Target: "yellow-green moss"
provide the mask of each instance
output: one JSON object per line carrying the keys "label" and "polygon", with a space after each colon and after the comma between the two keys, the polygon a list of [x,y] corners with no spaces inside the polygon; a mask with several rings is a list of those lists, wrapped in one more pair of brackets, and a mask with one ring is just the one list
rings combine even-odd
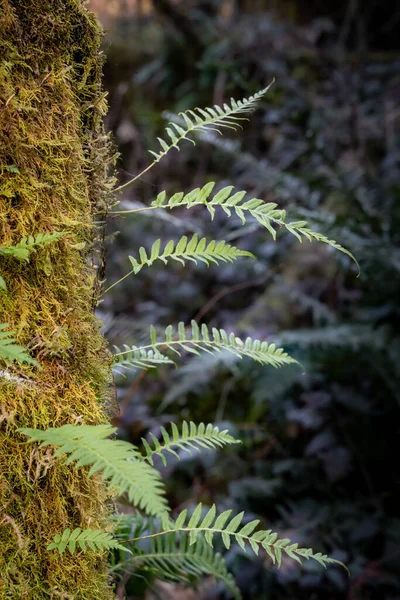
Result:
{"label": "yellow-green moss", "polygon": [[[91,553],[74,556],[47,551],[46,546],[56,533],[67,527],[107,527],[107,493],[99,478],[87,479],[83,470],[75,471],[61,460],[54,460],[52,451],[28,444],[15,431],[18,426],[44,428],[71,423],[97,424],[106,420],[106,400],[110,374],[109,356],[93,312],[97,286],[95,263],[99,262],[99,233],[93,225],[94,215],[103,212],[110,201],[111,180],[105,175],[110,160],[110,147],[101,124],[106,105],[101,88],[102,57],[99,52],[101,29],[81,0],[0,0],[0,247],[15,244],[25,235],[68,230],[69,235],[33,254],[29,264],[4,257],[0,257],[0,271],[7,284],[7,292],[0,292],[0,323],[7,322],[18,334],[18,342],[27,346],[43,368],[42,372],[33,367],[7,367],[9,377],[0,376],[0,599],[42,599],[106,600],[114,597],[107,578],[105,557]],[[20,173],[5,169],[14,164]]]}

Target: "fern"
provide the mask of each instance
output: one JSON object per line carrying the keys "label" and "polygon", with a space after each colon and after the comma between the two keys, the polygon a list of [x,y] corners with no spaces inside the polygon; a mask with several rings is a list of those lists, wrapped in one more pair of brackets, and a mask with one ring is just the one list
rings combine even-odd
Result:
{"label": "fern", "polygon": [[[226,330],[213,328],[211,334],[205,323],[200,327],[192,320],[190,333],[187,332],[183,322],[178,323],[177,333],[171,324],[166,328],[164,339],[158,340],[155,328],[151,325],[150,332],[150,344],[139,347],[132,347],[136,350],[145,351],[151,349],[156,352],[159,347],[165,347],[180,355],[180,350],[184,350],[198,355],[200,350],[213,353],[225,349],[239,357],[249,357],[262,364],[277,367],[298,362],[286,354],[282,348],[278,348],[273,344],[248,337],[244,342],[231,333],[228,337]],[[119,361],[122,356],[129,354],[130,350],[126,350],[114,354],[114,364]]]}
{"label": "fern", "polygon": [[111,486],[116,487],[120,495],[127,493],[129,500],[148,514],[160,517],[166,514],[168,510],[164,495],[164,488],[159,473],[143,461],[136,447],[125,441],[108,439],[117,429],[108,424],[95,426],[82,425],[78,426],[67,425],[57,428],[51,428],[44,431],[36,429],[24,428],[17,430],[30,438],[29,442],[41,442],[41,447],[47,445],[57,446],[55,456],[68,453],[67,464],[75,462],[74,468],[90,466],[88,477],[99,471],[102,476]]}
{"label": "fern", "polygon": [[119,549],[125,552],[131,552],[129,550],[117,542],[110,533],[99,530],[90,529],[82,530],[81,528],[77,528],[72,531],[68,528],[61,534],[56,534],[54,537],[54,541],[47,546],[47,550],[57,549],[61,553],[63,553],[67,547],[71,554],[75,553],[77,544],[82,552],[86,552],[88,548],[95,552],[99,551],[101,552],[112,549]]}
{"label": "fern", "polygon": [[182,429],[181,433],[175,423],[171,423],[172,437],[168,433],[164,427],[161,427],[161,433],[163,440],[162,444],[153,433],[149,433],[154,447],[153,447],[142,437],[142,441],[146,454],[144,458],[153,466],[153,459],[154,455],[159,455],[165,467],[167,462],[163,453],[168,452],[179,458],[178,453],[172,448],[175,447],[185,451],[191,453],[191,449],[199,450],[198,446],[209,449],[210,448],[221,447],[228,444],[241,443],[230,435],[227,430],[220,431],[218,427],[212,424],[204,425],[204,422],[197,425],[192,422],[189,425],[185,420],[182,424]]}
{"label": "fern", "polygon": [[241,256],[248,256],[254,258],[254,255],[249,252],[237,249],[237,248],[228,244],[224,241],[217,242],[213,240],[207,244],[206,238],[199,239],[195,233],[190,240],[186,236],[182,236],[176,246],[173,241],[169,241],[162,251],[160,238],[153,243],[149,257],[143,246],[139,250],[139,261],[130,255],[129,258],[133,268],[133,273],[136,274],[146,265],[151,266],[155,260],[160,260],[167,264],[169,258],[179,262],[184,265],[186,260],[194,261],[197,265],[198,260],[204,262],[209,266],[210,262],[217,264],[219,261],[226,262],[231,262]]}
{"label": "fern", "polygon": [[121,349],[117,346],[113,346],[117,353],[114,356],[113,368],[117,370],[120,369],[130,369],[134,368],[143,369],[153,368],[163,364],[176,364],[171,359],[157,350],[149,349],[146,350],[138,348],[134,346],[131,347],[124,345],[126,353],[121,353]]}
{"label": "fern", "polygon": [[52,233],[41,233],[35,236],[23,237],[16,245],[5,247],[0,247],[0,255],[9,256],[19,260],[29,262],[30,255],[38,249],[36,248],[42,248],[66,235],[69,232],[54,232]]}
{"label": "fern", "polygon": [[186,580],[191,583],[196,580],[200,580],[206,575],[210,575],[222,583],[235,600],[240,600],[241,596],[240,592],[234,581],[233,576],[228,572],[226,564],[222,556],[218,553],[214,553],[211,547],[200,538],[194,544],[190,544],[188,536],[182,536],[178,543],[174,533],[160,537],[152,538],[150,550],[146,552],[139,552],[133,556],[117,564],[111,571],[125,570],[123,572],[133,572],[139,568],[148,570],[159,579],[172,582]]}
{"label": "fern", "polygon": [[30,364],[39,367],[37,361],[30,356],[25,348],[15,343],[15,331],[3,331],[10,326],[6,323],[0,324],[0,358],[6,362],[14,362]]}
{"label": "fern", "polygon": [[158,137],[161,148],[160,152],[149,151],[155,158],[155,162],[159,162],[173,147],[179,150],[179,145],[182,140],[187,139],[194,144],[194,141],[187,136],[196,131],[214,130],[221,134],[220,128],[227,128],[235,130],[240,127],[240,120],[247,120],[239,115],[254,112],[257,102],[266,94],[273,82],[270,85],[250,97],[236,101],[232,97],[229,104],[225,104],[221,107],[217,105],[205,109],[197,108],[179,113],[179,116],[182,118],[181,125],[171,121],[166,129],[166,133],[169,139],[168,142]]}
{"label": "fern", "polygon": [[195,233],[190,240],[186,236],[182,236],[176,245],[172,240],[168,242],[162,251],[160,238],[154,242],[150,251],[150,255],[148,255],[144,247],[139,248],[139,260],[131,256],[129,258],[133,269],[127,273],[120,279],[107,288],[102,295],[106,293],[133,273],[138,274],[144,266],[151,266],[156,260],[160,260],[166,264],[168,263],[168,259],[172,259],[184,265],[187,260],[196,263],[199,261],[206,263],[209,267],[210,262],[217,264],[220,262],[230,262],[242,256],[247,256],[255,259],[253,254],[249,252],[241,250],[228,244],[224,241],[217,242],[213,240],[207,244],[206,238],[199,239]]}
{"label": "fern", "polygon": [[252,198],[243,202],[247,191],[239,191],[232,194],[235,186],[227,186],[223,188],[209,200],[210,196],[215,186],[215,182],[210,182],[201,188],[197,188],[186,194],[182,192],[175,194],[167,200],[166,191],[161,192],[151,206],[155,208],[167,208],[171,209],[185,205],[188,209],[198,205],[205,205],[213,220],[217,208],[221,207],[229,218],[234,210],[244,226],[246,222],[246,214],[248,214],[269,231],[275,241],[276,237],[276,227],[283,227],[292,234],[302,243],[304,237],[309,241],[315,240],[326,244],[346,254],[358,265],[356,260],[352,253],[333,240],[309,228],[307,221],[286,222],[286,211],[278,208],[277,204],[272,202],[266,203],[262,200],[257,198]]}
{"label": "fern", "polygon": [[201,502],[188,520],[186,509],[181,512],[175,521],[164,520],[163,525],[164,530],[158,533],[146,536],[138,539],[150,538],[171,533],[172,531],[189,534],[189,543],[194,545],[201,535],[209,545],[213,547],[213,539],[216,534],[220,535],[226,549],[230,548],[232,538],[246,552],[246,543],[257,556],[262,547],[270,557],[273,563],[280,567],[283,553],[301,564],[304,559],[313,559],[325,567],[329,564],[336,563],[347,569],[342,562],[319,553],[315,553],[309,548],[299,548],[297,543],[293,543],[288,539],[279,539],[277,534],[269,530],[259,530],[254,532],[261,521],[254,520],[242,525],[244,514],[243,512],[231,518],[232,510],[227,510],[217,516],[214,504],[204,516]]}

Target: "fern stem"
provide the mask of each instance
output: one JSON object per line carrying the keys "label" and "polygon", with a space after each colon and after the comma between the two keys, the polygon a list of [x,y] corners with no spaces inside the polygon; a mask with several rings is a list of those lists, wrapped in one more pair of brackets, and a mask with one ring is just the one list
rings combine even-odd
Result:
{"label": "fern stem", "polygon": [[159,161],[155,160],[137,175],[133,178],[124,184],[121,185],[113,189],[112,192],[115,193],[120,191],[133,183],[141,177],[153,167]]}
{"label": "fern stem", "polygon": [[153,210],[157,208],[156,206],[148,206],[150,207],[145,207],[134,209],[118,211],[113,211],[108,214],[112,215],[129,214],[131,214],[145,211],[152,210]]}
{"label": "fern stem", "polygon": [[124,280],[134,272],[134,270],[131,270],[125,275],[110,286],[103,291],[99,296],[100,298],[104,296],[107,292],[120,283]]}

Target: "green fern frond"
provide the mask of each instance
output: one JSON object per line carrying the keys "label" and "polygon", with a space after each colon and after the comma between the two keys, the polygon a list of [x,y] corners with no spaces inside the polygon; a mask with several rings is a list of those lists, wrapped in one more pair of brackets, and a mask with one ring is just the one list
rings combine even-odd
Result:
{"label": "green fern frond", "polygon": [[198,425],[192,422],[188,423],[185,420],[182,424],[182,429],[181,433],[175,423],[171,423],[172,435],[168,434],[165,428],[161,427],[162,442],[160,442],[154,434],[149,433],[154,447],[153,447],[142,437],[142,441],[146,454],[143,460],[147,460],[153,466],[153,455],[159,455],[165,467],[167,462],[163,453],[168,452],[179,458],[178,453],[172,448],[179,448],[187,452],[191,453],[191,449],[199,450],[198,446],[209,449],[219,447],[229,444],[241,443],[235,439],[225,430],[220,431],[218,427],[211,424],[205,425],[203,422]]}
{"label": "green fern frond", "polygon": [[0,324],[0,358],[6,362],[17,362],[22,364],[24,363],[34,365],[38,367],[40,366],[28,353],[27,349],[15,343],[15,331],[3,331],[10,326],[6,323]]}
{"label": "green fern frond", "polygon": [[219,553],[214,553],[212,548],[199,537],[194,544],[190,544],[188,536],[184,536],[178,541],[175,532],[168,535],[152,538],[149,552],[141,552],[121,562],[111,570],[116,571],[133,572],[139,568],[148,570],[158,578],[167,581],[186,581],[193,583],[197,580],[201,580],[206,575],[210,575],[222,583],[235,600],[240,600],[241,595],[232,575],[228,571],[225,561]]}
{"label": "green fern frond", "polygon": [[254,198],[243,201],[247,191],[234,191],[234,186],[227,186],[222,189],[210,199],[211,194],[215,186],[215,182],[210,182],[201,188],[197,188],[186,194],[182,192],[175,194],[167,200],[166,191],[161,192],[151,206],[155,208],[167,208],[171,209],[185,205],[188,209],[198,205],[205,205],[213,220],[217,208],[221,207],[228,217],[232,216],[232,211],[241,219],[243,226],[246,222],[247,215],[249,215],[266,228],[275,240],[277,227],[283,227],[292,234],[302,243],[304,237],[309,241],[315,240],[328,245],[346,254],[358,265],[357,261],[352,253],[333,240],[309,228],[307,221],[286,222],[286,211],[278,208],[277,204],[272,202],[266,203],[262,199]]}
{"label": "green fern frond", "polygon": [[16,245],[5,247],[0,247],[0,255],[9,256],[28,262],[30,255],[38,249],[48,245],[66,235],[69,232],[54,232],[52,233],[41,233],[35,236],[23,237]]}
{"label": "green fern frond", "polygon": [[75,462],[74,467],[90,466],[88,477],[99,471],[102,476],[112,487],[116,487],[121,495],[127,493],[129,500],[148,514],[160,517],[166,515],[168,508],[164,495],[164,487],[158,472],[142,460],[142,456],[132,444],[121,440],[107,439],[110,435],[114,435],[117,429],[108,424],[95,426],[79,425],[80,426],[68,425],[43,431],[36,429],[24,428],[17,430],[30,438],[29,442],[41,442],[41,446],[50,445],[58,447],[53,455],[69,454],[67,464]]}
{"label": "green fern frond", "polygon": [[248,120],[238,115],[252,113],[256,108],[256,104],[269,89],[273,82],[268,86],[251,97],[236,101],[232,97],[229,104],[225,104],[221,107],[217,105],[205,109],[197,108],[193,110],[188,110],[179,114],[182,120],[180,125],[171,121],[166,129],[166,133],[169,139],[168,142],[158,137],[161,148],[160,152],[149,151],[156,158],[155,162],[159,162],[173,147],[179,150],[179,145],[182,140],[187,139],[194,144],[194,141],[187,136],[193,132],[209,130],[214,130],[221,134],[220,128],[226,128],[236,130],[240,127],[240,120]]}
{"label": "green fern frond", "polygon": [[142,369],[155,368],[159,365],[172,364],[176,364],[171,359],[157,350],[149,349],[139,349],[134,346],[130,347],[124,344],[126,354],[121,354],[121,349],[117,346],[113,345],[116,352],[113,364],[113,368],[117,370],[120,369]]}
{"label": "green fern frond", "polygon": [[153,243],[149,256],[143,246],[139,250],[139,260],[131,256],[128,256],[133,268],[132,271],[136,275],[145,265],[151,266],[155,260],[160,260],[167,264],[169,258],[179,262],[184,265],[186,259],[194,262],[201,261],[205,263],[209,266],[210,262],[217,264],[219,261],[226,262],[231,262],[241,256],[248,256],[254,258],[254,255],[249,252],[237,249],[237,248],[228,244],[224,241],[217,242],[213,240],[207,244],[206,238],[199,239],[195,233],[189,241],[187,236],[182,236],[176,245],[173,241],[169,241],[163,250],[161,248],[161,240],[159,239]]}
{"label": "green fern frond", "polygon": [[281,567],[282,552],[301,564],[304,559],[313,559],[326,568],[328,564],[339,564],[348,571],[347,567],[340,561],[331,558],[321,553],[314,553],[312,549],[299,548],[297,543],[293,543],[288,539],[279,539],[277,534],[269,530],[261,530],[255,531],[259,524],[260,520],[254,520],[242,525],[244,514],[243,512],[231,518],[232,510],[227,510],[217,516],[215,504],[213,505],[204,516],[201,502],[189,518],[186,509],[180,513],[175,521],[166,521],[162,524],[165,531],[144,537],[154,537],[158,535],[168,534],[173,531],[189,534],[189,543],[194,545],[201,535],[209,545],[213,547],[213,539],[216,534],[220,535],[226,549],[230,548],[232,538],[246,552],[246,545],[250,546],[254,553],[258,555],[260,548],[264,549],[276,565]]}
{"label": "green fern frond", "polygon": [[[186,330],[183,322],[179,322],[176,333],[172,325],[168,326],[165,331],[165,335],[162,340],[158,340],[156,331],[154,327],[150,327],[150,344],[134,348],[141,351],[151,349],[155,351],[160,347],[165,347],[180,355],[180,349],[199,355],[199,349],[211,353],[226,350],[241,358],[248,357],[262,364],[278,367],[286,364],[297,363],[297,361],[286,354],[282,348],[278,348],[273,344],[248,337],[244,342],[238,338],[232,332],[229,336],[225,330],[213,328],[211,333],[205,323],[200,327],[192,320],[190,333]],[[114,361],[119,360],[121,356],[128,354],[130,350],[125,350],[114,355]]]}
{"label": "green fern frond", "polygon": [[88,548],[94,552],[103,552],[112,549],[117,549],[130,553],[131,551],[120,544],[110,533],[100,530],[88,529],[84,530],[77,528],[72,531],[68,528],[61,534],[56,534],[53,541],[47,546],[47,550],[57,549],[62,554],[67,547],[71,554],[75,553],[77,545],[85,553]]}

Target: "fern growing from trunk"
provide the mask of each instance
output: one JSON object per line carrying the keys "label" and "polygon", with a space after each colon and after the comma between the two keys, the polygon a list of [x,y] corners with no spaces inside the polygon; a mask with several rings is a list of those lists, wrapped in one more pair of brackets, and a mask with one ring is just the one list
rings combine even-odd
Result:
{"label": "fern growing from trunk", "polygon": [[[268,341],[249,338],[242,340],[232,333],[192,321],[189,329],[181,321],[175,328],[170,324],[160,336],[153,325],[150,330],[150,343],[116,348],[111,361],[91,317],[92,287],[87,271],[87,256],[78,254],[86,245],[85,232],[92,227],[92,198],[81,197],[91,168],[91,131],[82,131],[81,110],[87,110],[87,97],[81,98],[80,81],[73,89],[65,88],[64,60],[70,60],[70,42],[80,18],[88,24],[84,40],[84,53],[93,58],[92,36],[99,33],[78,1],[65,0],[59,5],[68,8],[64,54],[60,57],[51,37],[48,42],[56,59],[50,82],[63,98],[64,105],[54,114],[66,116],[59,126],[67,140],[60,139],[57,161],[44,166],[54,171],[59,163],[66,166],[59,178],[73,187],[62,196],[58,219],[50,217],[54,210],[53,195],[46,197],[43,220],[54,223],[54,230],[46,233],[23,231],[18,240],[15,235],[0,247],[0,255],[5,262],[6,278],[0,277],[1,293],[9,294],[8,285],[15,289],[10,262],[26,263],[41,249],[51,247],[56,277],[54,287],[45,288],[47,302],[53,303],[62,316],[60,328],[67,319],[72,346],[53,348],[48,330],[34,311],[50,320],[51,314],[42,304],[34,305],[30,314],[33,328],[37,320],[42,336],[33,348],[39,348],[36,358],[16,343],[17,316],[15,305],[8,332],[6,324],[0,325],[0,358],[9,366],[18,363],[32,369],[43,363],[44,376],[36,382],[45,389],[48,372],[51,390],[47,393],[33,391],[24,415],[18,415],[19,447],[28,465],[28,456],[42,456],[46,446],[53,448],[50,465],[42,477],[49,495],[56,480],[61,489],[56,516],[52,515],[44,543],[48,553],[58,551],[61,565],[76,558],[71,569],[54,568],[50,579],[42,585],[34,572],[32,599],[58,593],[55,572],[62,581],[62,594],[72,590],[78,600],[111,597],[104,570],[105,552],[120,552],[121,560],[111,572],[143,566],[164,579],[193,581],[208,573],[223,581],[235,599],[241,596],[221,556],[213,552],[213,539],[218,535],[227,549],[235,541],[243,551],[249,548],[257,555],[261,549],[280,567],[283,552],[298,563],[312,558],[323,566],[342,563],[285,539],[268,530],[258,529],[259,520],[246,522],[243,512],[232,517],[230,509],[219,514],[214,504],[205,513],[200,503],[189,517],[185,509],[174,521],[170,516],[162,478],[154,466],[155,455],[166,465],[168,454],[179,458],[182,451],[215,449],[238,443],[229,433],[214,426],[183,422],[181,430],[171,423],[171,434],[161,427],[161,441],[153,435],[142,441],[142,450],[124,441],[114,439],[116,429],[106,424],[104,406],[97,400],[104,395],[111,368],[151,368],[172,363],[171,355],[229,352],[239,358],[248,358],[277,368],[297,362],[284,351]],[[119,213],[204,205],[213,218],[218,207],[230,218],[234,213],[244,224],[249,216],[266,228],[275,240],[278,227],[286,230],[298,239],[324,243],[354,259],[352,253],[337,242],[309,228],[305,221],[287,222],[285,210],[256,198],[244,200],[246,191],[233,192],[233,186],[224,187],[211,198],[215,183],[211,182],[186,194],[180,192],[167,200],[165,191],[148,207],[134,211],[113,211]],[[167,142],[159,137],[161,150],[153,153],[154,161],[130,181],[115,188],[115,193],[134,182],[186,139],[193,133],[209,130],[237,129],[267,91],[268,87],[248,98],[204,109],[199,108],[181,113],[182,124],[172,123],[166,129]],[[195,233],[190,240],[184,234],[178,242],[155,240],[149,251],[141,246],[136,257],[128,256],[133,269],[107,288],[105,293],[130,275],[137,276],[144,267],[150,267],[158,260],[168,265],[169,261],[218,264],[254,255],[221,241],[201,239]],[[150,534],[142,529],[138,536],[114,536],[102,526],[107,522],[105,506],[108,495],[126,495],[137,511],[158,519],[158,523],[153,520]],[[61,160],[71,129],[75,132],[74,147],[78,148],[81,162],[71,167]],[[94,497],[78,519],[78,507],[67,514],[62,508],[66,493],[74,497]],[[23,166],[28,162],[23,155],[27,145],[24,141],[20,149],[22,166],[7,170],[8,183],[15,192],[15,179],[24,176]],[[20,8],[20,2],[6,0],[9,34],[17,50],[15,14],[11,9],[13,4]],[[104,181],[97,192],[96,211],[101,212],[109,207],[108,186]],[[94,76],[92,106],[100,106],[98,64]],[[6,103],[15,119],[21,118],[18,100],[10,96]],[[26,283],[21,297],[26,302],[39,302],[37,293],[33,298]],[[39,122],[33,121],[32,136],[39,136],[45,122],[43,114]],[[101,134],[99,108],[92,117],[94,132]],[[98,170],[107,151],[99,145],[95,157]],[[40,17],[52,18],[52,5],[46,1]],[[65,243],[66,254],[58,253],[51,243],[59,240]],[[22,74],[33,78],[29,85],[38,85],[27,64]],[[70,235],[77,238],[73,244],[60,226],[63,219]],[[85,581],[79,582],[80,563],[85,565]],[[30,223],[39,217],[31,201]],[[144,540],[150,540],[151,548],[146,553],[140,546]],[[28,15],[36,15],[35,5],[28,1]],[[68,278],[67,292],[77,289],[70,298],[65,292],[64,275]],[[57,103],[58,95],[49,94],[48,104]],[[11,405],[16,391],[11,388],[7,399]],[[6,215],[13,215],[13,206],[7,202]],[[70,305],[81,321],[72,321]],[[80,177],[77,189],[73,188],[76,172]],[[41,411],[34,411],[40,395]],[[26,597],[23,581],[18,589]],[[62,9],[54,15],[62,21]],[[7,70],[2,76],[8,81],[10,75]],[[41,49],[42,56],[48,49],[45,44]],[[23,565],[22,551],[17,564]],[[85,222],[79,230],[75,224]]]}

